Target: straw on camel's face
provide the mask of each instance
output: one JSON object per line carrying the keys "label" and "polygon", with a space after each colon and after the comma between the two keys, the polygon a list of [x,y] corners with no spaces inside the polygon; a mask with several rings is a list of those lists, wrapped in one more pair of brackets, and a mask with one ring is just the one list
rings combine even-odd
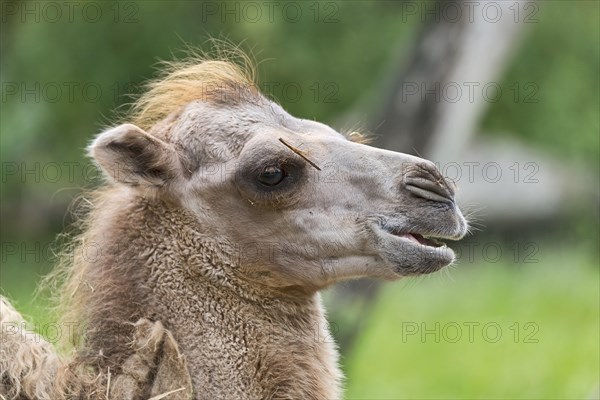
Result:
{"label": "straw on camel's face", "polygon": [[221,106],[198,101],[191,104],[180,114],[163,142],[132,125],[123,125],[101,135],[92,146],[92,154],[107,171],[111,165],[130,165],[127,175],[140,190],[152,186],[176,199],[179,205],[195,215],[204,234],[221,243],[228,243],[234,252],[235,267],[249,279],[273,286],[318,289],[340,280],[356,277],[391,279],[434,272],[453,262],[454,252],[434,238],[457,240],[466,234],[467,224],[454,199],[454,189],[441,175],[432,162],[410,155],[383,150],[353,142],[324,124],[292,117],[277,105],[266,100],[260,103],[225,108]]}

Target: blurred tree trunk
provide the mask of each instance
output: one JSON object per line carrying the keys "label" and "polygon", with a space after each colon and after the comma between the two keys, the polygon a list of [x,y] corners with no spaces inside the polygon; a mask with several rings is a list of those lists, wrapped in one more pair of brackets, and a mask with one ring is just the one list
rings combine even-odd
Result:
{"label": "blurred tree trunk", "polygon": [[[481,3],[460,1],[450,2],[441,0],[433,3],[420,3],[432,12],[418,16],[423,27],[409,56],[397,67],[388,89],[384,91],[375,113],[369,117],[368,126],[378,137],[375,146],[405,153],[415,153],[435,161],[454,160],[475,133],[488,103],[482,99],[482,92],[487,84],[497,84],[521,34],[523,2],[496,2],[502,16],[495,22],[495,10],[488,9],[484,14]],[[335,294],[335,301],[330,304],[331,313],[338,315],[345,308],[358,308],[355,319],[344,331],[336,333],[343,349],[350,349],[363,321],[367,319],[379,288],[379,282],[358,280],[341,287]],[[462,12],[460,18],[453,18],[449,7],[458,7]],[[522,15],[516,19],[514,9],[517,3]]]}

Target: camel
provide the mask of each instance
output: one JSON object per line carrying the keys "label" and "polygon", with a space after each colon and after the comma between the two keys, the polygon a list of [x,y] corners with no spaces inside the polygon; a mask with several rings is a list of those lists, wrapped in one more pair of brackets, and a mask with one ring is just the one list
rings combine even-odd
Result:
{"label": "camel", "polygon": [[453,251],[438,239],[458,240],[466,234],[468,225],[456,203],[454,185],[443,177],[431,160],[368,146],[361,134],[343,134],[322,123],[294,117],[258,90],[250,63],[193,56],[168,64],[136,102],[123,122],[102,132],[90,143],[89,154],[107,177],[104,185],[86,196],[87,211],[80,221],[80,233],[73,241],[71,256],[56,269],[64,284],[60,288],[63,325],[71,323],[70,342],[74,350],[62,353],[21,326],[22,318],[5,298],[1,301],[0,394],[7,399],[341,399],[343,378],[319,292],[337,282],[363,277],[392,280],[435,272],[455,261]]}

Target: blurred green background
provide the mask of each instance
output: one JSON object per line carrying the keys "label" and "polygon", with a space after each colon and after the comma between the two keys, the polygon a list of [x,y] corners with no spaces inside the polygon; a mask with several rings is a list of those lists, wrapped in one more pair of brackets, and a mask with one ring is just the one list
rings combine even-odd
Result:
{"label": "blurred green background", "polygon": [[[319,2],[293,3],[304,15],[292,22],[280,13],[288,3],[280,1],[270,16],[210,14],[216,9],[242,7],[244,2],[76,2],[72,13],[59,1],[60,15],[46,2],[2,2],[1,63],[1,217],[2,253],[0,288],[32,322],[42,323],[50,318],[44,310],[45,301],[32,295],[41,277],[51,269],[55,237],[69,225],[68,206],[80,191],[98,182],[83,155],[86,144],[110,120],[113,110],[127,102],[126,94],[136,92],[144,79],[154,76],[153,64],[159,59],[168,59],[187,43],[201,47],[208,37],[223,37],[252,50],[259,62],[259,78],[263,88],[295,116],[333,123],[366,98],[370,98],[395,61],[406,55],[423,24],[418,16],[403,16],[402,2],[383,1]],[[342,363],[347,375],[347,399],[502,398],[597,398],[600,379],[600,300],[598,198],[571,205],[558,217],[539,222],[497,227],[482,220],[470,241],[474,243],[494,243],[503,253],[490,258],[477,247],[473,257],[463,255],[456,267],[427,277],[385,284],[369,306],[352,305],[329,316],[339,337],[352,328],[355,339],[342,346]],[[481,128],[485,135],[511,136],[566,163],[575,163],[590,176],[592,191],[597,193],[599,174],[599,86],[600,50],[599,5],[597,1],[538,1],[537,22],[529,26],[502,80],[508,87],[511,82],[535,82],[539,88],[539,102],[525,106],[506,95],[487,109]],[[325,297],[333,307],[344,284],[329,290]]]}

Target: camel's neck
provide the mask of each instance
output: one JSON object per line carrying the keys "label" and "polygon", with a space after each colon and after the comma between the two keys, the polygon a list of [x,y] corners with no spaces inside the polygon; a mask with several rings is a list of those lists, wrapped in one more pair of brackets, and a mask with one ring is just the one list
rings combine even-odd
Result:
{"label": "camel's neck", "polygon": [[[130,282],[131,293],[123,299],[129,303],[116,306],[129,311],[122,314],[160,320],[173,334],[187,360],[198,399],[231,398],[241,399],[272,398],[334,399],[339,396],[340,373],[337,366],[337,353],[326,322],[318,294],[287,295],[258,287],[237,276],[232,259],[225,246],[210,236],[210,232],[200,232],[184,213],[166,209],[154,209],[161,205],[133,204],[127,212],[127,221],[117,221],[128,224],[127,229],[115,229],[125,236],[112,235],[110,240],[121,243],[126,269],[144,282]],[[131,304],[136,304],[135,312],[131,312]]]}
{"label": "camel's neck", "polygon": [[334,344],[321,308],[319,295],[315,295],[302,303],[286,304],[269,301],[250,301],[241,297],[233,291],[204,282],[180,282],[177,289],[177,297],[164,288],[163,282],[154,292],[153,307],[157,315],[173,332],[182,352],[186,356],[198,398],[272,399],[279,398],[318,399],[334,399],[338,397],[338,383],[340,376],[337,366],[337,356]]}

